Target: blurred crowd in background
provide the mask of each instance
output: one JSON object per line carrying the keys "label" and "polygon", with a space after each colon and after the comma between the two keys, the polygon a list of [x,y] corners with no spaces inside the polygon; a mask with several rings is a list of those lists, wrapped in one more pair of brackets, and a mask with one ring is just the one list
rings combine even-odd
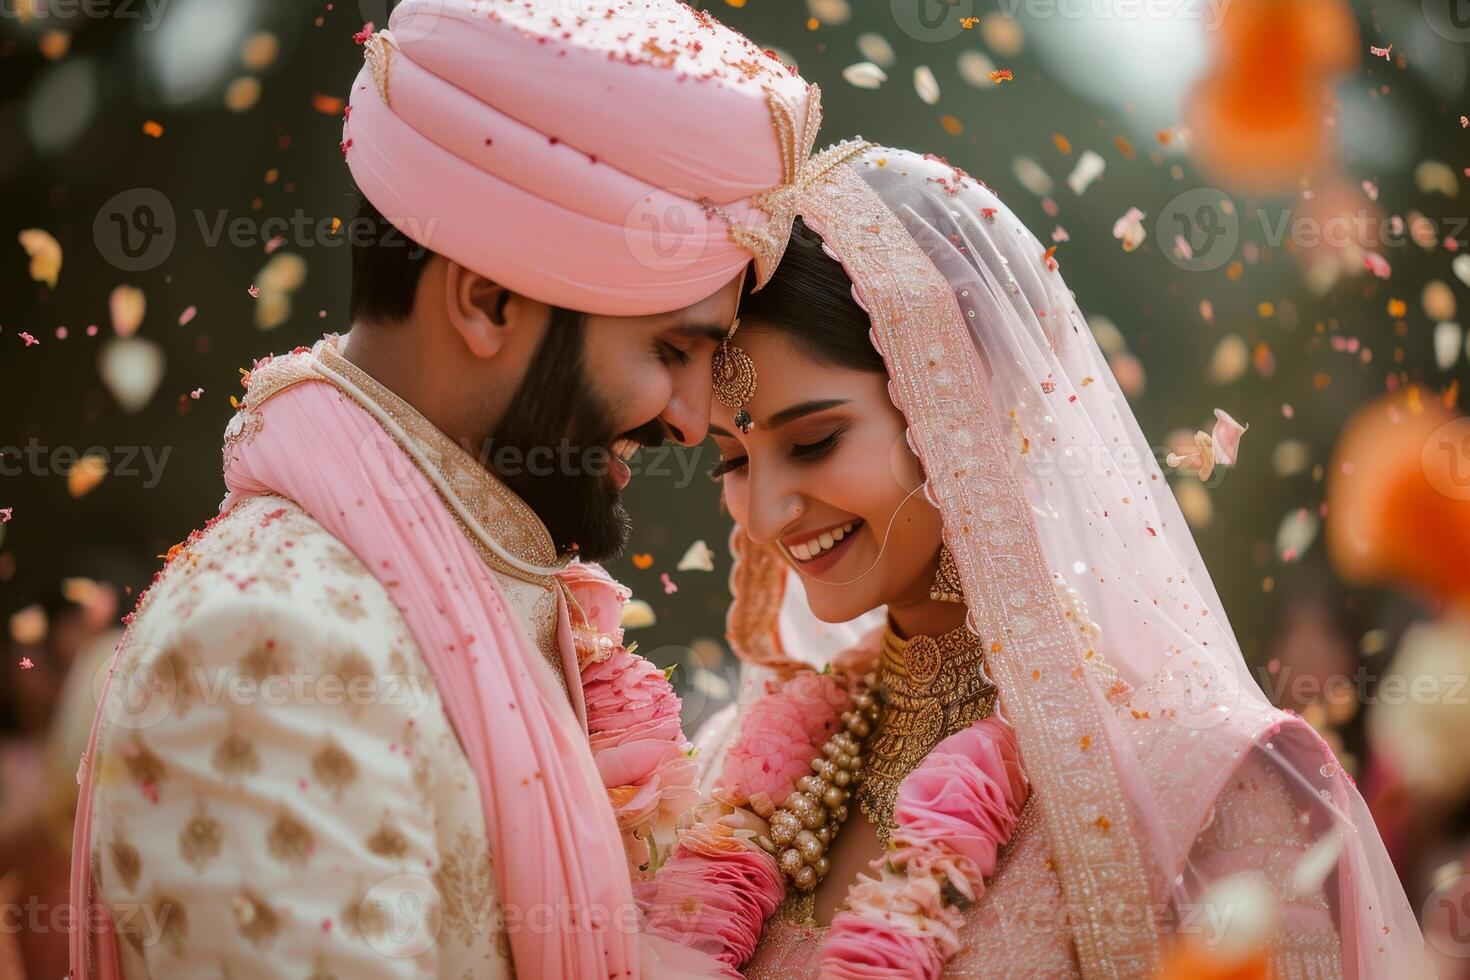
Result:
{"label": "blurred crowd in background", "polygon": [[[1362,788],[1446,976],[1470,976],[1470,504],[1470,422],[1463,410],[1470,355],[1457,304],[1470,294],[1470,20],[1453,0],[707,0],[701,5],[822,85],[827,118],[820,145],[851,135],[941,155],[993,187],[1053,251],[1172,480],[1248,658],[1272,701],[1303,714],[1333,745]],[[90,723],[96,680],[137,597],[171,546],[207,519],[222,494],[218,442],[252,358],[346,329],[348,255],[342,230],[354,203],[340,149],[342,105],[362,55],[353,34],[388,20],[389,0],[0,0],[0,692],[0,977],[65,974],[64,900],[77,761]],[[635,527],[631,549],[610,570],[635,591],[630,634],[655,662],[675,668],[690,728],[729,700],[738,674],[723,640],[729,524],[706,473],[717,456],[709,446],[642,456],[626,496]],[[1230,471],[1201,469],[1200,437],[1218,407],[1249,427]],[[595,12],[599,0],[545,0]]]}

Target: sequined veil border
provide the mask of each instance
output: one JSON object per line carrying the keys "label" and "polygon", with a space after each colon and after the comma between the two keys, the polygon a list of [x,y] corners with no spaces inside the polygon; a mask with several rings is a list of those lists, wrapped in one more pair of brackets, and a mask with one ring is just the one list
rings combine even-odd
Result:
{"label": "sequined veil border", "polygon": [[[1006,715],[1015,726],[1069,909],[1078,959],[1085,977],[1151,976],[1161,965],[1160,936],[1152,914],[1151,874],[1138,845],[1122,777],[1108,747],[1110,708],[1084,668],[1084,650],[1065,614],[1024,496],[992,416],[987,385],[953,291],[897,218],[854,169],[842,166],[807,194],[800,213],[845,267],[871,320],[871,337],[888,365],[890,396],[908,421],[907,438],[928,474],[927,496],[942,513],[945,540],[955,557],[970,609],[970,626],[986,642],[986,658]],[[781,671],[796,666],[782,651],[777,621],[786,566],[771,548],[753,545],[738,526],[732,535],[731,607],[726,624],[730,642],[744,660]],[[1140,914],[1119,915],[1120,907]]]}

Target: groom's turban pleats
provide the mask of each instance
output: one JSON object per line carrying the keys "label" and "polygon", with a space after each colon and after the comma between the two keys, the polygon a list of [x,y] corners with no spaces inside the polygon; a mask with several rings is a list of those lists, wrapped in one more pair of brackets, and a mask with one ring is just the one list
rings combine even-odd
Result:
{"label": "groom's turban pleats", "polygon": [[[773,118],[781,108],[799,123],[820,111],[815,90],[744,37],[676,0],[405,0],[392,15],[389,29],[367,38],[365,63],[352,88],[343,146],[352,175],[369,201],[407,237],[519,293],[543,302],[591,313],[625,315],[665,312],[695,303],[717,291],[752,258],[752,250],[732,238],[732,224],[760,232],[768,218],[749,198],[790,181],[794,157],[806,150]],[[779,240],[763,250],[761,266],[775,266],[786,232],[772,228]]]}

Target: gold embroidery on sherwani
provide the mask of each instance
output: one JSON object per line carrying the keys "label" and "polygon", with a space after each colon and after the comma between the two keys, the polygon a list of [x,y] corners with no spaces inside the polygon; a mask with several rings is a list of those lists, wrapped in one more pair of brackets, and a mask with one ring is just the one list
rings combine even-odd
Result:
{"label": "gold embroidery on sherwani", "polygon": [[313,847],[312,834],[305,824],[283,810],[267,834],[267,851],[275,860],[299,870],[306,866]]}
{"label": "gold embroidery on sherwani", "polygon": [[400,859],[405,855],[408,849],[408,842],[403,833],[396,827],[389,823],[386,814],[378,829],[367,839],[366,845],[368,850],[375,855]]}
{"label": "gold embroidery on sherwani", "polygon": [[332,696],[340,698],[347,711],[354,717],[358,717],[365,706],[381,697],[390,695],[399,690],[397,686],[403,683],[403,678],[391,676],[380,678],[376,676],[370,663],[364,656],[355,650],[348,648],[326,654],[327,668],[323,680],[331,679],[337,687]]}
{"label": "gold embroidery on sherwani", "polygon": [[239,665],[240,673],[258,684],[263,683],[273,676],[279,676],[284,674],[278,645],[274,639],[264,639],[257,643],[241,660]]}
{"label": "gold embroidery on sherwani", "polygon": [[[166,650],[160,666],[165,675],[161,680],[163,684],[171,686],[172,699],[170,703],[173,710],[181,716],[186,715],[192,705],[201,699],[203,693],[200,684],[199,655],[198,644],[191,640],[183,640]],[[163,696],[168,697],[170,692],[166,690]]]}
{"label": "gold embroidery on sherwani", "polygon": [[124,749],[124,756],[129,774],[135,783],[139,784],[149,796],[156,793],[156,787],[166,776],[166,766],[144,743],[140,735],[135,732],[129,743]]}
{"label": "gold embroidery on sherwani", "polygon": [[[312,352],[278,357],[250,373],[246,399],[227,430],[224,449],[226,464],[237,447],[248,441],[261,426],[260,406],[275,394],[303,381],[335,382],[311,368],[313,358],[351,383],[374,408],[392,418],[483,530],[516,560],[544,569],[563,563],[547,530],[531,508],[499,480],[478,459],[441,432],[420,413],[337,352],[335,335],[325,338]],[[451,505],[449,512],[474,550],[496,576],[528,634],[565,692],[569,690],[556,637],[555,576],[529,573],[502,559],[473,532]],[[542,594],[521,604],[513,601],[518,582],[537,586]],[[403,446],[412,464],[428,473],[413,453]],[[347,398],[359,397],[346,389],[340,389]],[[334,598],[342,615],[351,616]],[[435,489],[448,505],[445,491]],[[391,431],[386,435],[399,441]]]}
{"label": "gold embroidery on sherwani", "polygon": [[153,922],[157,923],[161,939],[174,956],[182,956],[186,950],[188,934],[188,915],[186,909],[182,903],[170,897],[155,897],[151,903],[153,915]]}
{"label": "gold embroidery on sherwani", "polygon": [[384,935],[387,931],[388,919],[388,910],[384,903],[369,900],[369,890],[360,886],[342,907],[340,914],[349,931],[371,941]]}
{"label": "gold embroidery on sherwani", "polygon": [[182,859],[197,872],[202,872],[209,862],[219,856],[223,839],[223,826],[207,812],[201,803],[197,808],[196,813],[186,824],[179,836],[179,853]]}
{"label": "gold embroidery on sherwani", "polygon": [[134,890],[141,872],[141,858],[137,849],[132,843],[119,834],[111,841],[109,849],[113,865],[124,888],[130,892]]}
{"label": "gold embroidery on sherwani", "polygon": [[490,904],[492,899],[492,860],[484,839],[471,833],[468,828],[461,828],[453,850],[447,854],[441,867],[435,872],[434,883],[441,897],[444,920],[466,946],[470,944],[476,933],[490,927],[494,921]]}
{"label": "gold embroidery on sherwani", "polygon": [[357,779],[358,772],[357,765],[349,754],[340,746],[333,742],[325,746],[312,757],[312,770],[317,780],[331,792],[335,798],[340,802],[344,789]]}
{"label": "gold embroidery on sherwani", "polygon": [[260,757],[255,745],[247,738],[237,732],[231,732],[217,745],[211,760],[213,766],[228,782],[237,782],[246,775],[253,775],[260,770]]}
{"label": "gold embroidery on sherwani", "polygon": [[247,889],[237,895],[232,902],[232,909],[240,934],[255,946],[260,946],[266,943],[276,935],[280,927],[279,917],[269,904]]}

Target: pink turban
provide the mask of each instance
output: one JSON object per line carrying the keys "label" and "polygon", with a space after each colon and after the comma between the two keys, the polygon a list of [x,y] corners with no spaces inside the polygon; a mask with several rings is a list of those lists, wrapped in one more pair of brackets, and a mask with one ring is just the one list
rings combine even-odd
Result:
{"label": "pink turban", "polygon": [[666,312],[699,302],[733,279],[754,256],[760,282],[774,270],[790,231],[795,186],[807,179],[820,109],[819,91],[746,38],[676,0],[405,0],[391,16],[390,28],[366,39],[366,63],[355,81],[344,129],[344,151],[356,182],[369,201],[407,237],[521,294],[546,303],[598,314],[633,315]]}

